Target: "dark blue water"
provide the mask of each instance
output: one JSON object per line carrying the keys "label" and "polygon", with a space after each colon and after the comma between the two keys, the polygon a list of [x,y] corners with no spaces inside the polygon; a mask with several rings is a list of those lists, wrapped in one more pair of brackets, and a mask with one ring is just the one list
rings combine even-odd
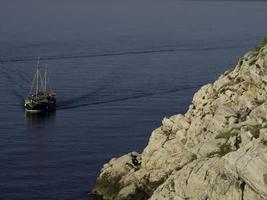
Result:
{"label": "dark blue water", "polygon": [[[195,91],[203,84],[214,81],[225,70],[234,66],[240,56],[255,46],[266,32],[267,12],[267,4],[263,2],[223,1],[214,2],[210,1],[87,1],[29,1],[1,0],[0,5],[0,154],[0,199],[9,200],[54,199],[93,199],[85,194],[92,188],[101,166],[111,158],[134,150],[141,151],[146,145],[152,130],[159,126],[162,117],[185,112]],[[28,94],[34,73],[37,55],[41,57],[41,64],[48,63],[52,87],[57,92],[58,108],[56,112],[49,115],[27,116],[23,107],[23,99]]]}

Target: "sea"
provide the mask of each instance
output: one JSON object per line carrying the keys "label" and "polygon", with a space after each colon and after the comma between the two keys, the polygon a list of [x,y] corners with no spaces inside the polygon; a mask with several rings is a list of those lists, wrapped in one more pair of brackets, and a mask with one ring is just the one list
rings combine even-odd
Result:
{"label": "sea", "polygon": [[[193,1],[169,0],[82,0],[0,0],[0,200],[94,200],[88,193],[95,184],[98,175],[103,165],[111,159],[133,151],[141,152],[147,144],[151,132],[161,125],[162,119],[178,113],[185,113],[192,100],[193,95],[202,85],[213,82],[225,71],[234,67],[245,52],[253,50],[267,32],[267,1],[207,1],[197,0]],[[26,113],[23,104],[30,90],[36,67],[38,55],[40,59],[41,71],[47,63],[49,72],[49,85],[57,94],[57,111],[39,115]]]}

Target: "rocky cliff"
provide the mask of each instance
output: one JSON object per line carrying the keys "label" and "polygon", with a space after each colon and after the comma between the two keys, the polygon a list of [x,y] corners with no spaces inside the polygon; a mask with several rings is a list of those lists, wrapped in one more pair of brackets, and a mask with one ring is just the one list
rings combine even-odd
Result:
{"label": "rocky cliff", "polygon": [[214,83],[205,85],[194,95],[192,103],[185,114],[179,114],[163,119],[162,126],[153,131],[147,146],[141,154],[133,152],[118,158],[114,158],[108,163],[102,169],[92,193],[108,200],[200,200],[260,200],[267,199],[267,68],[267,46],[263,46],[258,51],[246,53],[239,61],[236,67],[227,71],[222,75]]}

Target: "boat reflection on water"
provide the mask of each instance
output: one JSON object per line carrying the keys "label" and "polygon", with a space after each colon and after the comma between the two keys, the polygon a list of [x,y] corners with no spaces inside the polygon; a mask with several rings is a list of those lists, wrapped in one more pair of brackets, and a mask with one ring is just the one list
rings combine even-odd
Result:
{"label": "boat reflection on water", "polygon": [[[29,141],[28,145],[31,153],[32,159],[36,166],[44,166],[47,165],[47,153],[49,149],[49,138],[53,137],[54,135],[54,130],[53,132],[55,125],[55,118],[56,112],[50,112],[30,113],[25,111],[25,124],[27,127],[26,137],[27,137]],[[33,170],[39,170],[39,167],[37,168],[33,168]]]}
{"label": "boat reflection on water", "polygon": [[41,129],[45,128],[48,123],[49,123],[49,126],[54,123],[54,120],[56,115],[56,111],[50,112],[46,112],[32,113],[25,111],[25,116],[26,122],[28,127],[32,128],[36,128],[40,130]]}

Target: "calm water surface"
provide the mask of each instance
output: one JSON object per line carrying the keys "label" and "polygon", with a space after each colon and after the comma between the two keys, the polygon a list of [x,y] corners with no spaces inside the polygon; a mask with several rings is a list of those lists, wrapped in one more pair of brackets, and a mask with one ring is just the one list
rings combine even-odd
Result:
{"label": "calm water surface", "polygon": [[[85,194],[93,185],[102,165],[113,157],[122,155],[131,151],[141,151],[146,145],[152,130],[159,126],[163,117],[185,112],[195,91],[202,85],[213,81],[225,70],[234,66],[240,56],[255,46],[266,32],[267,4],[263,2],[221,1],[92,1],[49,1],[30,1],[2,0],[0,4],[0,145],[0,200],[93,199]],[[34,116],[27,116],[23,107],[24,97],[28,94],[34,73],[37,56],[41,56],[41,64],[48,63],[52,87],[57,92],[58,110],[50,115]]]}

